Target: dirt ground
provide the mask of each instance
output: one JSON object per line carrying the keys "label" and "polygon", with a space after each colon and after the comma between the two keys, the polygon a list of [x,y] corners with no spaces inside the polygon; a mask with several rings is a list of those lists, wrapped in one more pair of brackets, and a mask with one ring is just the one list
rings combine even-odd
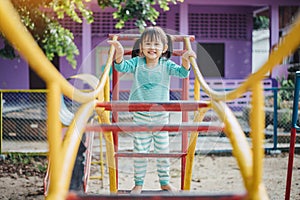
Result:
{"label": "dirt ground", "polygon": [[[236,164],[236,160],[231,156],[206,156],[198,155],[195,158],[191,190],[200,193],[242,193],[244,189],[239,169]],[[5,200],[37,200],[44,199],[43,192],[43,181],[46,159],[44,158],[37,158],[25,164],[15,163],[8,159],[0,161],[0,199]],[[267,155],[264,162],[264,171],[263,180],[269,196],[270,200],[280,200],[284,199],[288,158],[288,154]],[[132,167],[130,162],[123,162],[120,159],[119,190],[130,190],[133,184],[132,177]],[[300,155],[295,155],[291,193],[291,200],[300,200]],[[155,169],[155,160],[149,160],[148,173],[146,177],[144,189],[157,190],[159,186]],[[95,180],[89,182],[89,193],[107,193],[109,186],[107,172],[102,182]],[[171,174],[171,181],[174,186],[180,188],[180,167],[179,160],[172,161]],[[91,176],[99,172],[94,167],[91,172]]]}

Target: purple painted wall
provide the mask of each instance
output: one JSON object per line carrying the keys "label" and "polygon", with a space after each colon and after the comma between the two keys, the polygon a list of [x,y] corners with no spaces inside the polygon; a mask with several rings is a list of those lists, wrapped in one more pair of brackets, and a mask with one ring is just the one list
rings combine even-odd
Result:
{"label": "purple painted wall", "polygon": [[[9,59],[5,59],[0,57],[0,89],[28,89],[29,87],[29,70],[27,62],[22,59],[21,57],[16,59],[11,60]],[[3,40],[0,39],[0,48],[3,48],[4,45]]]}
{"label": "purple painted wall", "polygon": [[225,6],[213,6],[193,5],[189,5],[189,33],[196,35],[196,39],[200,44],[203,43],[222,43],[225,45],[224,76],[223,78],[230,79],[236,78],[241,79],[246,77],[251,73],[252,65],[252,18],[254,7],[238,6],[233,6],[229,7]]}
{"label": "purple painted wall", "polygon": [[0,71],[1,69],[0,78],[0,89],[28,89],[29,87],[29,70],[27,62],[22,59],[23,58],[19,58],[12,60],[11,60],[0,58]]}
{"label": "purple painted wall", "polygon": [[[70,65],[66,59],[67,58],[60,58],[60,64],[59,62],[60,67],[60,71],[62,75],[66,78],[67,78],[76,74],[77,74],[79,67],[76,67],[76,69],[73,69],[71,65]],[[75,43],[78,47],[79,50],[81,50],[81,37],[75,37]],[[78,55],[77,57],[76,55],[77,65],[80,66],[82,61],[81,56],[82,55]]]}
{"label": "purple painted wall", "polygon": [[[169,12],[162,12],[157,22],[157,25],[169,30],[182,31],[186,34],[196,35],[196,40],[200,43],[224,43],[224,79],[242,79],[246,77],[251,73],[252,63],[252,21],[253,11],[260,7],[272,5],[273,0],[248,0],[242,1],[234,0],[230,1],[212,0],[187,0],[182,3],[176,5],[172,5]],[[88,69],[92,74],[98,75],[101,71],[100,60],[105,60],[104,55],[103,59],[98,53],[93,51],[97,45],[107,38],[107,33],[116,33],[123,32],[114,28],[114,25],[117,21],[113,19],[111,13],[114,9],[100,9],[98,5],[93,5],[92,8],[94,12],[95,22],[90,26],[91,33],[82,33],[82,25],[74,23],[65,18],[62,23],[73,32],[75,36],[75,42],[78,46],[80,52],[88,52],[88,47],[82,47],[82,38],[86,38],[90,34],[92,38],[87,42],[91,42],[91,55],[87,55],[87,58],[82,58],[82,55],[77,56],[78,68],[74,69],[69,65],[65,58],[60,58],[60,71],[64,77],[69,77],[82,71],[82,66],[90,65]],[[27,63],[21,58],[13,60],[5,60],[0,57],[0,89],[29,89],[29,71]],[[292,0],[279,0],[275,5],[288,5],[299,4]],[[136,29],[133,22],[126,23],[126,29]],[[173,81],[172,85],[178,86],[179,82]],[[180,62],[179,58],[174,57],[175,62]],[[3,42],[0,38],[0,47],[3,47]],[[273,13],[277,9],[271,9]],[[272,14],[273,17],[278,15]],[[94,4],[98,4],[94,0]],[[90,57],[90,62],[87,61]]]}
{"label": "purple painted wall", "polygon": [[251,74],[252,60],[252,42],[248,41],[232,41],[230,42],[226,42],[225,45],[225,74],[224,78],[229,79],[241,79],[245,78],[249,75]]}

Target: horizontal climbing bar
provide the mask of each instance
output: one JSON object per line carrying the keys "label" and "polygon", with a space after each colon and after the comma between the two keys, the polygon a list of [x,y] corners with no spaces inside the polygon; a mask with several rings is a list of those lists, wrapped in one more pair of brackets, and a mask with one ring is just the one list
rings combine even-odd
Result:
{"label": "horizontal climbing bar", "polygon": [[[175,49],[177,50],[173,50],[172,53],[173,56],[182,56],[186,51],[187,50],[183,50]],[[132,50],[125,50],[124,53],[124,55],[131,55],[132,54]]]}
{"label": "horizontal climbing bar", "polygon": [[[140,34],[109,34],[109,39],[111,39],[116,35],[118,36],[118,40],[134,40],[139,38],[140,36]],[[193,35],[171,35],[172,39],[172,41],[177,42],[183,42],[184,40],[184,38],[188,37],[192,43],[193,42],[195,41],[195,36]]]}
{"label": "horizontal climbing bar", "polygon": [[113,102],[98,102],[95,107],[101,107],[105,109],[105,110],[114,111],[125,111],[129,112],[142,111],[195,111],[199,109],[199,108],[208,107],[209,103],[209,102],[205,101],[193,102],[184,101],[178,102],[179,101],[173,102],[153,102],[149,103],[131,102],[125,102],[117,101]]}
{"label": "horizontal climbing bar", "polygon": [[107,131],[124,132],[148,131],[153,131],[151,132],[160,131],[178,132],[181,131],[195,131],[208,132],[223,131],[224,128],[222,126],[218,126],[198,125],[183,124],[169,125],[171,124],[162,125],[152,124],[154,125],[148,124],[143,125],[141,124],[139,125],[131,123],[126,124],[122,123],[116,123],[114,124],[106,124],[92,125],[88,125],[86,126],[86,130],[87,132],[92,131],[103,132]]}
{"label": "horizontal climbing bar", "polygon": [[89,195],[78,195],[74,193],[70,193],[65,200],[111,200],[115,199],[122,200],[140,200],[144,199],[151,200],[205,200],[244,200],[248,199],[246,194],[215,194],[217,195],[211,194],[205,194],[207,195],[200,194],[193,192],[188,193],[184,192],[174,193],[170,193],[163,191],[150,191],[152,192],[143,191],[142,194],[138,195],[126,195],[126,193],[120,194],[121,195],[115,194]]}
{"label": "horizontal climbing bar", "polygon": [[187,155],[187,153],[141,153],[125,152],[119,152],[114,154],[116,155],[114,156],[119,157],[138,157],[147,158],[145,157],[152,158],[179,158]]}

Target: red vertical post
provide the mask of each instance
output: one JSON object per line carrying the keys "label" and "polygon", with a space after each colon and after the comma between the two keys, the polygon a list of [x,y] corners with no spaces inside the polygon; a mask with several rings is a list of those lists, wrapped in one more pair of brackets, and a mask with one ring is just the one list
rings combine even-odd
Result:
{"label": "red vertical post", "polygon": [[[189,77],[186,77],[188,78],[183,79],[182,90],[182,100],[188,100],[189,98]],[[181,159],[181,189],[185,188],[184,187],[185,172],[186,162],[186,156],[183,156]],[[186,153],[187,152],[188,144],[188,133],[187,131],[183,131],[182,134],[182,153]],[[182,114],[182,122],[188,122],[188,113],[187,111],[183,111]]]}
{"label": "red vertical post", "polygon": [[295,146],[296,141],[296,137],[297,129],[300,127],[297,125],[298,119],[298,115],[299,101],[300,81],[300,71],[297,71],[296,74],[296,82],[294,92],[293,112],[292,115],[292,126],[290,140],[290,145],[289,154],[288,167],[286,183],[286,187],[285,200],[289,200],[290,198],[290,194],[292,178],[293,165]]}
{"label": "red vertical post", "polygon": [[293,127],[291,130],[290,143],[289,158],[288,163],[287,176],[286,183],[286,187],[285,200],[289,200],[290,198],[290,194],[292,179],[292,175],[293,165],[294,155],[296,139],[296,128]]}
{"label": "red vertical post", "polygon": [[[120,100],[119,99],[119,84],[118,86],[119,79],[119,75],[117,71],[113,68],[112,87],[112,101]],[[117,131],[113,131],[113,135],[114,145],[115,152],[119,151],[118,150],[118,133]],[[118,122],[118,112],[113,110],[112,111],[112,123],[114,123]],[[119,158],[115,157],[116,175],[116,180],[117,190],[118,188],[118,159]],[[111,65],[114,66],[114,63]]]}

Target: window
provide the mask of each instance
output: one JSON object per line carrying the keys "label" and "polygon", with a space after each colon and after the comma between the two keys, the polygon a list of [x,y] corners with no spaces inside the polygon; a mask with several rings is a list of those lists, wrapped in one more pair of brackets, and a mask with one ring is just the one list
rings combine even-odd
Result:
{"label": "window", "polygon": [[200,70],[204,77],[224,77],[224,50],[225,46],[224,43],[201,43],[201,44],[197,46],[197,63],[200,69]]}

